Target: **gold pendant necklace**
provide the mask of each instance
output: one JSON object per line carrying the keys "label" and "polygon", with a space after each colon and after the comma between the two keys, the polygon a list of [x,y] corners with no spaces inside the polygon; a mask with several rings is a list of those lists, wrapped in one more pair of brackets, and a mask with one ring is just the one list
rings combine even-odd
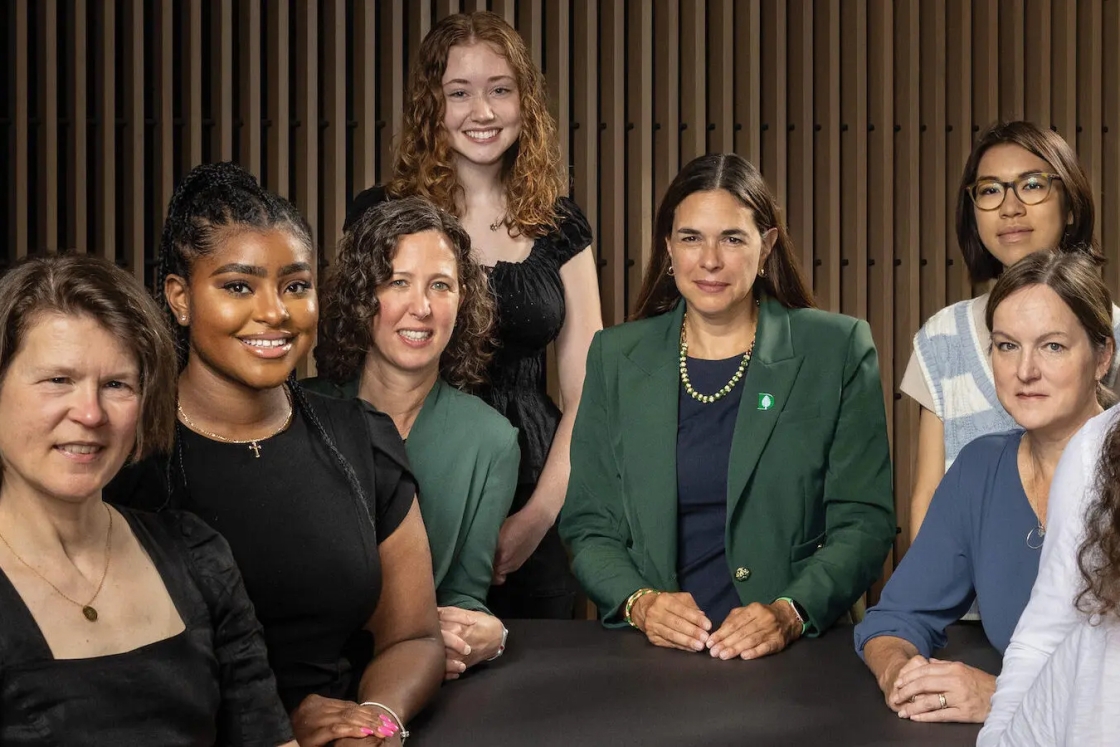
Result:
{"label": "gold pendant necklace", "polygon": [[728,383],[713,395],[702,395],[693,388],[687,370],[687,355],[688,347],[686,327],[687,319],[687,311],[682,319],[679,365],[679,371],[680,379],[686,391],[691,397],[704,404],[710,404],[723,398],[729,394],[743,377],[752,357],[755,341],[753,340],[744,355],[737,370]]}
{"label": "gold pendant necklace", "polygon": [[106,580],[111,560],[113,515],[107,504],[105,506],[109,521],[105,550],[105,562],[101,578],[92,597],[84,604],[70,597],[63,592],[40,572],[21,557],[1,534],[0,539],[16,559],[38,577],[50,586],[56,593],[69,602],[80,607],[85,618],[91,622],[96,622],[98,618],[98,611],[92,605],[100,593]]}
{"label": "gold pendant necklace", "polygon": [[285,385],[283,389],[287,399],[289,411],[287,417],[280,427],[268,435],[253,439],[237,440],[227,438],[215,433],[205,430],[193,423],[181,406],[181,402],[177,402],[177,410],[179,417],[186,426],[196,433],[226,444],[247,445],[254,454],[255,458],[260,458],[260,442],[276,436],[289,428],[294,416],[294,407],[290,391]]}

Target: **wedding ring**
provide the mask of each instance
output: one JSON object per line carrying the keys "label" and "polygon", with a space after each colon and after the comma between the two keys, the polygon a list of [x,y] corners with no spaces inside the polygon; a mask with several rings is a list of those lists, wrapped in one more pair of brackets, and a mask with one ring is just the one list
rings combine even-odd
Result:
{"label": "wedding ring", "polygon": [[947,706],[946,698],[944,693],[938,693],[939,703],[939,708],[944,710]]}

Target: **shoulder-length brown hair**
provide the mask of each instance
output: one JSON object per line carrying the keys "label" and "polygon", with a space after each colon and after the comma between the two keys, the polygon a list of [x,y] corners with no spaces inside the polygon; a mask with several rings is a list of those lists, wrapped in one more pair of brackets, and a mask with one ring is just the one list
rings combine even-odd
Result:
{"label": "shoulder-length brown hair", "polygon": [[463,191],[456,174],[444,124],[445,104],[442,84],[452,46],[485,42],[510,63],[519,93],[521,128],[519,139],[505,154],[502,174],[507,202],[506,224],[511,233],[536,238],[557,224],[556,201],[567,189],[555,121],[548,112],[545,79],[533,63],[522,37],[499,16],[487,11],[451,15],[438,22],[424,39],[410,71],[408,91],[393,176],[386,189],[393,198],[419,194],[457,217]]}
{"label": "shoulder-length brown hair", "polygon": [[[1092,349],[1098,357],[1113,345],[1112,302],[1110,293],[1100,274],[1100,262],[1089,255],[1077,252],[1065,253],[1040,252],[1028,256],[1011,266],[1002,274],[993,287],[987,303],[985,319],[988,330],[992,331],[995,311],[1004,300],[1017,291],[1030,286],[1041,285],[1052,289],[1072,312],[1086,333]],[[1116,401],[1115,395],[1099,381],[1097,397],[1103,408],[1111,407]],[[1109,357],[1109,369],[1116,350]]]}
{"label": "shoulder-length brown hair", "polygon": [[376,292],[392,278],[392,262],[401,237],[429,230],[439,231],[447,238],[455,255],[460,293],[460,305],[451,337],[440,358],[440,374],[447,382],[460,389],[471,390],[485,384],[485,371],[492,354],[492,329],[495,317],[494,300],[481,267],[472,259],[470,238],[455,217],[419,197],[409,197],[382,203],[364,212],[343,236],[339,244],[336,264],[330,269],[320,291],[320,317],[318,343],[313,353],[320,375],[337,383],[345,383],[359,377],[366,356],[373,345],[371,325],[380,308]]}
{"label": "shoulder-length brown hair", "polygon": [[30,328],[45,314],[91,318],[132,353],[139,368],[140,392],[140,412],[132,458],[139,460],[152,453],[170,450],[174,438],[177,367],[175,343],[159,307],[135,277],[104,259],[82,255],[63,255],[26,260],[0,278],[0,387]]}
{"label": "shoulder-length brown hair", "polygon": [[674,280],[668,273],[670,265],[666,242],[671,233],[676,209],[681,202],[693,193],[724,189],[751,210],[756,227],[761,235],[774,228],[778,235],[764,267],[765,274],[755,279],[754,286],[756,297],[761,293],[772,297],[787,308],[810,308],[815,306],[812,295],[800,273],[795,257],[793,244],[782,218],[780,209],[760,173],[751,163],[734,153],[701,155],[684,166],[669,186],[656,214],[650,262],[645,274],[632,319],[642,319],[660,314],[674,308],[681,296]]}
{"label": "shoulder-length brown hair", "polygon": [[1063,200],[1063,208],[1073,221],[1067,225],[1056,249],[1061,252],[1083,252],[1099,260],[1104,258],[1093,235],[1095,216],[1091,187],[1088,178],[1073,148],[1057,133],[1026,121],[1013,121],[993,124],[980,135],[965,165],[960,184],[956,212],[956,227],[957,239],[973,282],[980,283],[999,277],[1004,270],[1003,265],[982,243],[976,226],[975,209],[968,188],[976,181],[981,158],[991,147],[1003,144],[1017,145],[1045,161],[1061,179],[1058,194]]}

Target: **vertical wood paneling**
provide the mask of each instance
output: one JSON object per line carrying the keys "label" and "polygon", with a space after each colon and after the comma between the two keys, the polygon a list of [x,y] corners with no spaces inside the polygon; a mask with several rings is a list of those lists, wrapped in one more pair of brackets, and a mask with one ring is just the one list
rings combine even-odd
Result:
{"label": "vertical wood paneling", "polygon": [[868,190],[868,96],[867,90],[868,38],[866,0],[847,0],[840,21],[841,56],[839,68],[841,72],[841,171],[840,208],[843,218],[841,222],[841,312],[860,317],[867,317],[868,247],[866,197]]}
{"label": "vertical wood paneling", "polygon": [[145,180],[145,162],[146,132],[144,90],[145,55],[144,44],[145,21],[144,14],[145,0],[131,0],[126,28],[127,60],[125,70],[125,124],[123,141],[126,145],[123,204],[124,208],[124,252],[129,268],[138,279],[145,280],[145,211],[146,200],[150,187]]}
{"label": "vertical wood paneling", "polygon": [[599,176],[601,208],[596,236],[599,255],[603,264],[600,280],[603,302],[602,309],[604,324],[616,324],[625,320],[627,312],[626,283],[627,206],[626,141],[627,129],[626,106],[626,10],[624,0],[604,0],[600,10],[601,30],[601,94],[599,98],[601,129],[599,136]]}
{"label": "vertical wood paneling", "polygon": [[[1046,127],[1050,125],[1051,105],[1051,62],[1052,58],[1051,35],[1052,0],[1026,0],[1024,46],[1025,82],[1025,102],[1024,111],[1026,119]],[[960,4],[967,9],[968,5],[966,0]]]}
{"label": "vertical wood paneling", "polygon": [[21,260],[29,254],[29,224],[31,219],[29,193],[30,176],[29,159],[30,149],[29,124],[29,92],[28,81],[30,66],[28,44],[29,6],[30,0],[16,0],[14,9],[15,39],[14,90],[15,94],[14,119],[14,187],[12,191],[14,238],[10,259]]}
{"label": "vertical wood paneling", "polygon": [[630,84],[626,89],[627,123],[626,157],[627,255],[629,264],[627,278],[629,292],[626,308],[631,311],[641,283],[643,273],[651,258],[652,225],[656,201],[661,200],[661,193],[655,193],[655,177],[653,167],[653,129],[654,123],[653,74],[654,42],[652,17],[639,3],[627,3],[627,27],[626,62],[630,72]]}
{"label": "vertical wood paneling", "polygon": [[[788,136],[787,127],[789,83],[788,35],[786,3],[763,2],[760,15],[761,37],[758,42],[761,56],[760,66],[768,72],[760,80],[761,95],[760,158],[755,164],[762,173],[782,208],[789,205],[787,190],[787,140]],[[811,24],[811,0],[801,0],[793,14],[794,22],[808,18]],[[804,252],[811,247],[811,236],[794,236],[794,240],[800,242]],[[793,64],[805,58],[800,54],[794,54]],[[811,273],[812,263],[803,266],[807,273]]]}
{"label": "vertical wood paneling", "polygon": [[[327,262],[333,261],[338,240],[341,235],[348,196],[346,192],[347,154],[347,134],[346,99],[347,93],[346,44],[337,43],[323,46],[323,114],[324,118],[322,166],[323,182],[323,208],[322,231],[319,237],[320,251]],[[325,39],[345,40],[346,36],[346,20],[345,5],[329,0],[324,6],[323,30]]]}
{"label": "vertical wood paneling", "polygon": [[999,19],[998,28],[1000,43],[998,48],[999,64],[999,94],[1001,119],[1023,119],[1025,111],[1025,66],[1024,53],[1025,29],[1023,0],[1000,0],[998,8]]}
{"label": "vertical wood paneling", "polygon": [[12,0],[4,12],[13,37],[10,116],[0,119],[11,158],[7,259],[65,249],[97,252],[125,263],[141,278],[155,257],[164,213],[176,180],[195,162],[235,158],[302,209],[327,257],[333,253],[349,197],[359,189],[389,179],[405,101],[408,64],[433,23],[448,14],[489,8],[516,26],[545,75],[574,195],[595,227],[605,322],[618,324],[630,308],[650,259],[653,208],[683,162],[705,152],[736,150],[759,166],[779,201],[821,306],[868,318],[880,355],[894,461],[899,522],[906,527],[919,408],[896,390],[911,351],[911,337],[929,314],[974,292],[955,241],[954,216],[959,174],[978,130],[997,119],[1024,116],[1056,129],[1074,145],[1091,176],[1110,288],[1120,289],[1120,2],[1116,0],[949,0],[945,3],[890,0],[437,0],[222,0],[213,4],[198,0]]}
{"label": "vertical wood paneling", "polygon": [[1056,127],[1058,132],[1072,144],[1075,137],[1077,113],[1077,62],[1078,50],[1077,27],[1077,0],[1062,0],[1053,4],[1052,43],[1052,126]]}
{"label": "vertical wood paneling", "polygon": [[88,251],[88,199],[90,194],[88,164],[88,128],[87,57],[87,9],[85,0],[74,0],[73,12],[74,18],[72,69],[72,96],[71,100],[72,118],[72,156],[69,162],[69,185],[71,193],[67,201],[70,205],[69,215],[71,223],[70,236],[66,242],[67,247],[83,253]]}
{"label": "vertical wood paneling", "polygon": [[187,34],[186,45],[189,49],[184,72],[186,79],[184,86],[186,101],[185,110],[185,135],[182,139],[185,144],[184,153],[184,161],[179,166],[179,171],[184,172],[202,162],[203,124],[203,49],[204,35],[202,17],[202,5],[205,0],[188,0],[186,5],[187,23]]}
{"label": "vertical wood paneling", "polygon": [[[785,212],[790,233],[798,254],[798,261],[807,278],[811,278],[814,271],[814,213],[815,209],[814,146],[824,126],[816,121],[814,103],[814,73],[815,47],[813,29],[813,3],[809,0],[799,0],[788,17],[789,25],[787,30],[789,67],[785,79],[785,105],[775,97],[774,117],[767,111],[766,119],[771,124],[765,134],[773,144],[775,164],[771,167],[768,159],[764,172]],[[788,119],[782,115],[783,110],[788,111]],[[771,168],[776,172],[771,178]]]}
{"label": "vertical wood paneling", "polygon": [[708,72],[706,61],[705,0],[682,0],[680,12],[680,80],[681,102],[680,144],[682,165],[707,152],[706,83]]}
{"label": "vertical wood paneling", "polygon": [[378,70],[377,47],[373,40],[377,39],[377,8],[370,3],[355,4],[352,82],[353,110],[356,121],[352,143],[353,193],[377,183],[378,168],[377,127]]}
{"label": "vertical wood paneling", "polygon": [[42,118],[43,148],[44,155],[42,177],[46,197],[42,223],[42,235],[43,247],[49,254],[59,250],[59,173],[59,114],[58,109],[59,95],[58,56],[58,9],[56,0],[42,0],[41,7],[44,33],[43,40],[43,69],[44,74]]}
{"label": "vertical wood paneling", "polygon": [[[680,164],[679,133],[679,87],[675,85],[654,85],[654,136],[653,140],[655,169],[654,173],[656,202],[660,202],[669,184],[678,172]],[[653,28],[656,41],[653,58],[653,72],[656,80],[669,81],[679,80],[679,8],[676,0],[657,0],[654,7]]]}
{"label": "vertical wood paneling", "polygon": [[[868,0],[868,108],[869,112],[868,157],[868,197],[866,208],[868,221],[869,283],[867,316],[878,352],[887,418],[888,437],[892,446],[892,455],[899,453],[894,425],[895,381],[892,363],[894,352],[894,198],[894,58],[893,5],[890,0]],[[893,566],[893,557],[887,557],[884,566],[884,583]],[[909,490],[900,490],[896,483],[896,494],[908,497]],[[877,593],[867,600],[872,604],[877,600]]]}
{"label": "vertical wood paneling", "polygon": [[95,148],[95,156],[99,177],[95,191],[95,223],[100,228],[96,242],[98,253],[112,261],[117,260],[117,233],[116,218],[117,194],[116,53],[116,4],[104,3],[99,8],[101,15],[100,38],[97,49],[97,74],[100,93],[98,101],[99,138]]}
{"label": "vertical wood paneling", "polygon": [[735,33],[734,82],[735,151],[760,168],[762,161],[761,128],[762,90],[761,79],[761,9],[759,0],[735,0]]}
{"label": "vertical wood paneling", "polygon": [[949,0],[946,7],[947,39],[946,68],[946,128],[947,134],[944,191],[945,216],[946,288],[949,303],[972,297],[970,276],[956,240],[955,223],[955,208],[959,187],[959,175],[971,151],[973,138],[972,125],[972,91],[970,71],[972,60],[972,20],[969,0]]}
{"label": "vertical wood paneling", "polygon": [[922,3],[920,13],[922,33],[920,46],[921,166],[921,277],[922,319],[926,319],[947,304],[946,285],[946,205],[942,197],[946,192],[946,142],[945,77],[935,72],[946,68],[946,10],[943,4]]}
{"label": "vertical wood paneling", "polygon": [[[900,381],[912,350],[912,338],[924,320],[920,313],[920,247],[921,163],[919,87],[920,83],[920,45],[913,42],[921,37],[917,3],[903,3],[895,6],[894,38],[908,42],[894,44],[894,113],[895,117],[894,204],[895,291],[894,298],[895,338],[894,373],[896,381]],[[908,528],[896,537],[895,560],[901,559],[909,544],[909,505],[913,476],[919,408],[911,398],[900,395],[894,406],[894,470],[898,526]]]}
{"label": "vertical wood paneling", "polygon": [[735,151],[735,120],[734,83],[737,73],[734,35],[735,31],[735,6],[732,0],[710,0],[706,24],[707,33],[707,57],[704,70],[704,84],[707,88],[707,106],[708,128],[705,152],[729,153]]}
{"label": "vertical wood paneling", "polygon": [[835,312],[840,310],[840,246],[841,242],[840,195],[840,5],[839,0],[823,0],[816,3],[813,21],[816,55],[814,59],[814,98],[815,118],[822,128],[817,137],[814,159],[814,227],[813,246],[815,270],[810,276],[814,278],[814,289],[819,308]]}
{"label": "vertical wood paneling", "polygon": [[[215,122],[214,141],[212,151],[219,160],[233,160],[234,122],[233,84],[235,74],[234,65],[233,36],[233,7],[232,0],[226,0],[214,6],[213,11],[215,28],[211,37],[216,43],[216,54],[213,63],[212,85],[214,98],[213,107],[213,115]],[[345,50],[345,46],[340,43],[339,47]]]}
{"label": "vertical wood paneling", "polygon": [[269,126],[265,137],[268,162],[265,180],[265,187],[283,195],[288,195],[291,175],[290,151],[291,85],[290,48],[290,6],[287,0],[267,4],[268,68],[275,73],[268,76],[268,102],[267,106]]}
{"label": "vertical wood paneling", "polygon": [[240,77],[240,117],[243,123],[240,129],[239,162],[259,178],[262,174],[262,114],[262,52],[261,35],[262,21],[261,0],[244,0],[240,5],[239,45],[242,52],[239,65]]}

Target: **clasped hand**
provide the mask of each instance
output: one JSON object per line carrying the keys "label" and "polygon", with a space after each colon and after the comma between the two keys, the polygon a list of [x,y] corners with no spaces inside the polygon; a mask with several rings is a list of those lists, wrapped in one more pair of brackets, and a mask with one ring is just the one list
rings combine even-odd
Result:
{"label": "clasped hand", "polygon": [[500,648],[504,629],[501,621],[494,616],[481,612],[454,607],[439,607],[438,610],[446,657],[445,680],[456,679],[471,666],[494,657]]}
{"label": "clasped hand", "polygon": [[684,592],[674,593],[665,592],[657,594],[648,594],[635,601],[630,617],[653,645],[695,652],[707,649],[712,657],[727,660],[732,658],[753,659],[780,652],[801,634],[801,626],[789,605],[780,601],[769,605],[757,603],[733,609],[719,629],[711,633],[712,623],[696,604],[691,594]]}
{"label": "clasped hand", "polygon": [[950,662],[914,655],[900,670],[892,686],[888,685],[885,692],[887,703],[900,717],[922,722],[952,722],[983,723],[989,713],[996,683],[994,676],[959,662]]}

